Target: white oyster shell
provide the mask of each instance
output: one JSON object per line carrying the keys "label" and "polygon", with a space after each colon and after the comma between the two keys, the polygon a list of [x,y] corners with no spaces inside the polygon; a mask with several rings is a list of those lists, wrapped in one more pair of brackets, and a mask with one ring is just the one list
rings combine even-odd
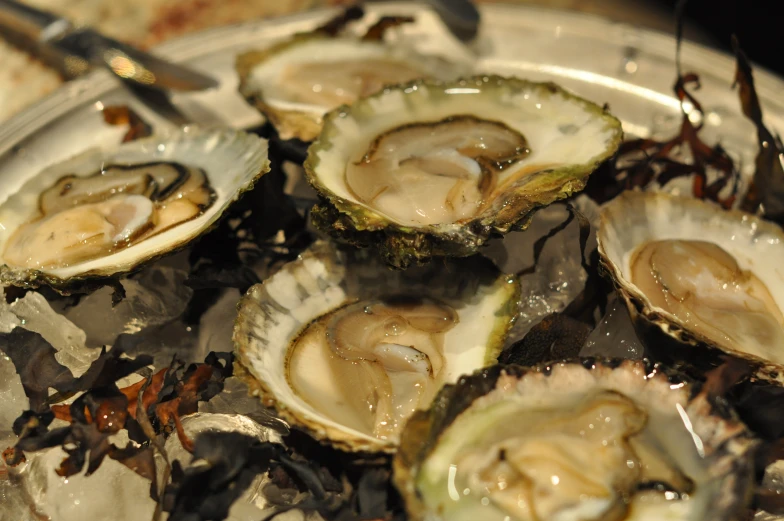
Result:
{"label": "white oyster shell", "polygon": [[[233,338],[238,361],[249,375],[249,387],[262,396],[266,404],[274,407],[282,418],[316,438],[348,451],[394,452],[397,444],[395,439],[380,439],[337,422],[304,400],[293,389],[288,372],[292,343],[312,321],[346,304],[402,294],[433,298],[453,307],[458,314],[459,323],[444,334],[445,382],[454,382],[462,375],[493,363],[500,352],[505,336],[512,324],[519,288],[513,278],[501,274],[494,268],[490,270],[479,260],[462,270],[453,264],[395,272],[362,251],[339,252],[333,244],[319,242],[297,260],[286,265],[277,273],[262,283],[252,287],[241,301]],[[327,370],[314,357],[312,371],[306,376],[316,382],[314,386],[331,393],[335,386]]]}
{"label": "white oyster shell", "polygon": [[[737,521],[747,514],[748,494],[753,486],[752,459],[757,442],[742,423],[723,407],[714,405],[711,397],[645,363],[627,360],[617,366],[597,361],[591,364],[562,363],[530,369],[517,366],[489,368],[443,391],[437,406],[415,415],[406,428],[394,464],[395,484],[404,496],[410,519],[433,521],[495,520],[540,518],[509,516],[517,506],[503,502],[503,490],[517,486],[531,491],[531,495],[521,494],[521,515],[525,504],[542,506],[562,498],[564,502],[551,519],[612,519],[620,521]],[[642,413],[644,421],[635,435],[638,450],[630,460],[609,456],[623,444],[613,435],[595,440],[599,447],[593,451],[581,451],[574,462],[568,454],[570,440],[577,446],[590,435],[578,430],[587,418],[606,424],[585,426],[585,430],[611,430],[629,419],[622,413],[604,416],[588,414],[570,425],[586,396],[618,397]],[[496,445],[510,439],[509,451],[523,450],[532,440],[540,452],[528,456],[521,471],[535,481],[527,482],[522,476],[493,474],[481,479],[502,481],[504,486],[481,489],[477,487],[463,489],[466,475],[478,471],[465,466],[465,456],[474,454],[487,444],[487,458],[510,462],[515,456],[498,456]],[[683,476],[682,484],[692,489],[685,495],[641,490],[627,496],[573,495],[603,477],[602,472],[626,472],[636,463],[649,465],[635,477],[638,485],[648,479]],[[605,501],[629,507],[624,511],[611,510]],[[545,449],[559,447],[566,450],[550,453]]]}
{"label": "white oyster shell", "polygon": [[235,200],[245,191],[250,189],[258,178],[269,170],[267,140],[240,131],[191,127],[185,127],[171,132],[126,143],[110,149],[93,149],[40,171],[6,171],[3,175],[28,177],[20,190],[0,201],[0,257],[13,232],[38,214],[39,194],[65,175],[87,176],[96,172],[105,164],[136,164],[152,162],[175,162],[203,169],[216,196],[215,201],[200,215],[123,249],[102,257],[62,267],[33,269],[10,265],[4,258],[0,258],[0,283],[30,286],[45,284],[63,290],[84,280],[114,276],[133,270],[141,264],[177,250],[212,227]]}
{"label": "white oyster shell", "polygon": [[[346,63],[379,60],[402,64],[421,73],[418,77],[445,79],[458,77],[465,69],[435,57],[423,55],[403,45],[390,45],[377,41],[363,40],[353,37],[332,37],[315,33],[298,35],[292,39],[265,50],[248,52],[238,58],[237,67],[240,77],[240,93],[269,117],[277,129],[282,139],[298,138],[304,141],[311,141],[319,134],[324,114],[341,104],[310,101],[303,101],[291,87],[291,79],[283,78],[289,68],[315,64],[321,65],[339,62]],[[341,74],[333,72],[337,77],[325,77],[323,83],[316,82],[311,86],[315,93],[337,87],[329,87]],[[347,92],[340,92],[340,96],[347,103],[352,96]],[[412,80],[410,76],[394,83]]]}
{"label": "white oyster shell", "polygon": [[714,346],[725,352],[741,358],[769,365],[772,372],[780,364],[753,354],[750,348],[742,342],[717,341],[690,329],[689,325],[668,311],[654,305],[642,289],[632,282],[631,261],[634,253],[640,245],[649,241],[674,239],[712,242],[721,247],[736,260],[740,269],[750,271],[765,285],[779,310],[784,310],[784,272],[780,264],[784,256],[784,234],[778,226],[749,214],[738,211],[726,211],[713,204],[690,198],[673,196],[662,192],[640,192],[626,191],[602,208],[600,228],[597,235],[602,262],[621,294],[626,300],[634,317],[641,318],[677,340],[689,344]]}
{"label": "white oyster shell", "polygon": [[[377,246],[392,265],[402,267],[436,256],[466,256],[475,254],[491,235],[506,233],[515,226],[525,228],[535,210],[582,189],[592,171],[615,152],[622,139],[621,123],[601,107],[571,94],[556,85],[496,76],[479,76],[452,82],[420,81],[390,88],[326,115],[323,132],[309,149],[305,167],[310,182],[323,198],[312,214],[318,228],[353,243]],[[452,195],[466,179],[457,177],[451,189],[444,184],[434,193],[428,181],[450,179],[444,175],[423,175],[415,171],[416,190],[407,191],[378,185],[380,197],[361,198],[348,179],[353,166],[365,161],[371,149],[375,152],[379,138],[406,129],[466,118],[499,125],[524,138],[531,153],[514,157],[498,169],[493,187],[455,220],[433,218],[440,210],[453,207]],[[384,148],[384,158],[391,166],[381,172],[390,179],[407,179],[405,165],[430,156],[443,158],[468,170],[480,169],[479,164],[462,150],[467,145],[454,140],[441,142],[445,132],[432,131],[431,135],[418,135],[413,150],[400,152],[402,146]],[[486,128],[475,135],[463,134],[475,149],[492,148],[487,142],[493,137]],[[393,208],[396,215],[377,204],[382,198],[397,197],[399,204],[388,203],[386,208]],[[381,173],[357,178],[362,180],[379,179]],[[478,176],[468,182],[478,188],[481,183]],[[433,193],[432,199],[417,197],[424,193]]]}

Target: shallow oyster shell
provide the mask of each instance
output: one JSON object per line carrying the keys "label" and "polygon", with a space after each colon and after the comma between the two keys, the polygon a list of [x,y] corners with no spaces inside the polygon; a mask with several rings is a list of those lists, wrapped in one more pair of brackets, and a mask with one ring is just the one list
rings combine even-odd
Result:
{"label": "shallow oyster shell", "polygon": [[28,269],[10,265],[0,257],[0,284],[33,287],[48,285],[61,292],[67,292],[92,281],[116,276],[138,269],[141,265],[176,251],[212,227],[229,207],[244,192],[252,188],[257,179],[269,170],[266,141],[254,135],[235,130],[198,128],[192,126],[122,144],[112,149],[93,149],[39,172],[4,172],[4,175],[29,177],[18,192],[9,195],[0,204],[0,256],[14,230],[37,215],[39,194],[65,175],[87,176],[97,171],[105,164],[136,164],[158,161],[178,162],[203,169],[216,196],[215,202],[199,216],[109,255],[64,267],[45,269]]}
{"label": "shallow oyster shell", "polygon": [[[683,429],[681,439],[700,441],[704,455],[693,460],[704,463],[706,474],[698,478],[699,472],[686,474],[704,488],[690,496],[687,502],[704,508],[700,515],[666,518],[696,521],[738,521],[745,518],[753,489],[753,455],[757,443],[731,410],[694,386],[676,376],[669,376],[659,367],[644,361],[603,361],[587,359],[580,362],[565,362],[532,368],[497,365],[461,379],[457,384],[444,387],[429,410],[416,412],[409,421],[403,433],[400,447],[393,461],[394,484],[403,497],[410,519],[436,521],[442,519],[438,512],[428,507],[419,484],[425,464],[439,445],[449,439],[454,443],[460,443],[461,436],[447,436],[449,427],[459,418],[475,408],[510,400],[523,399],[535,409],[538,404],[559,403],[559,399],[580,396],[596,388],[625,395],[657,419],[657,435],[667,439],[671,430],[663,427],[665,422],[672,422],[673,428]],[[646,514],[647,506],[638,504],[624,520],[658,520],[661,510]],[[685,472],[684,451],[679,450],[673,454]],[[449,464],[438,466],[438,471],[447,474]],[[693,446],[689,449],[696,454],[700,451]]]}
{"label": "shallow oyster shell", "polygon": [[640,192],[628,191],[606,204],[601,213],[601,222],[597,237],[601,265],[612,280],[619,294],[626,302],[638,331],[649,340],[645,343],[656,357],[671,363],[686,363],[702,371],[721,364],[720,356],[728,355],[750,362],[756,369],[756,378],[784,383],[784,365],[735,349],[730,345],[718,343],[689,328],[677,317],[665,310],[654,306],[642,290],[630,281],[630,258],[638,246],[650,240],[673,239],[707,241],[717,244],[735,258],[742,269],[751,271],[766,285],[779,309],[784,310],[784,275],[779,264],[784,257],[784,232],[774,224],[740,211],[725,211],[713,204],[689,198],[675,196],[660,192]]}
{"label": "shallow oyster shell", "polygon": [[[395,452],[397,444],[392,440],[383,440],[347,427],[324,415],[300,397],[293,389],[287,373],[292,343],[312,321],[349,303],[403,294],[434,298],[455,307],[461,322],[445,334],[446,382],[456,381],[458,377],[495,362],[516,313],[519,287],[513,277],[502,275],[489,261],[478,257],[427,269],[414,269],[403,272],[391,272],[373,256],[363,251],[340,251],[332,243],[318,242],[298,259],[286,265],[277,273],[262,283],[253,286],[241,300],[234,332],[235,353],[249,386],[267,405],[275,408],[280,417],[319,440],[347,451]],[[319,378],[321,370],[314,366],[311,378]]]}
{"label": "shallow oyster shell", "polygon": [[[309,181],[323,198],[311,214],[316,227],[342,240],[361,246],[375,246],[391,266],[405,267],[412,263],[425,261],[433,256],[466,256],[475,254],[490,236],[526,228],[534,211],[582,189],[592,171],[615,152],[622,139],[621,123],[599,106],[571,94],[551,83],[538,83],[496,76],[482,76],[453,82],[419,81],[391,88],[328,114],[321,134],[309,149],[305,167]],[[532,153],[505,166],[501,172],[507,185],[489,201],[485,201],[474,216],[454,222],[416,225],[404,224],[356,199],[345,180],[347,167],[366,151],[376,137],[411,124],[445,121],[454,116],[472,116],[488,122],[497,122],[522,135],[528,142]]]}
{"label": "shallow oyster shell", "polygon": [[282,139],[286,140],[294,138],[309,142],[318,136],[322,127],[324,114],[337,107],[297,102],[288,97],[286,85],[278,79],[288,65],[304,63],[327,63],[338,60],[386,59],[404,63],[423,72],[422,76],[444,79],[457,77],[463,69],[438,58],[420,54],[401,45],[389,45],[379,41],[365,40],[349,36],[336,37],[316,32],[296,35],[291,39],[263,50],[248,51],[237,58],[236,67],[240,80],[239,89],[244,98],[270,119]]}

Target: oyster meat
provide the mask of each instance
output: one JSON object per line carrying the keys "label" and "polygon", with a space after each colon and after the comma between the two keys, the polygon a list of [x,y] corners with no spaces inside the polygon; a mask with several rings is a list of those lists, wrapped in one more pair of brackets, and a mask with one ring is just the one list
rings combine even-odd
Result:
{"label": "oyster meat", "polygon": [[319,243],[262,284],[255,285],[241,301],[234,337],[238,361],[250,375],[250,387],[261,394],[267,404],[275,407],[282,418],[317,438],[346,450],[394,451],[403,424],[415,409],[426,408],[444,383],[456,381],[459,376],[495,362],[515,313],[520,288],[512,277],[501,275],[489,261],[477,257],[434,267],[392,273],[374,257],[362,251],[342,252],[329,243]]}
{"label": "oyster meat", "polygon": [[132,245],[200,215],[212,205],[215,195],[203,170],[184,166],[177,163],[149,163],[137,165],[104,165],[99,172],[83,177],[68,175],[40,194],[39,206],[40,213],[29,222],[19,227],[8,240],[3,257],[11,264],[35,269],[63,267],[104,256]]}
{"label": "oyster meat", "polygon": [[[784,278],[777,259],[784,258],[784,233],[775,225],[741,212],[723,210],[711,204],[661,193],[626,192],[605,206],[598,235],[599,249],[603,264],[640,326],[660,331],[682,343],[703,346],[747,360],[762,368],[762,373],[780,373],[784,363]],[[690,356],[687,352],[671,355],[677,359],[700,358],[701,349]]]}
{"label": "oyster meat", "polygon": [[746,512],[746,500],[753,484],[752,459],[756,442],[735,416],[683,381],[673,381],[644,362],[625,361],[617,364],[587,362],[528,369],[517,366],[499,366],[481,371],[443,390],[429,411],[416,412],[402,434],[401,447],[394,461],[395,484],[402,493],[411,519],[513,521],[563,520],[600,521],[663,520],[720,521],[739,520]]}
{"label": "oyster meat", "polygon": [[570,94],[554,85],[492,76],[483,76],[455,82],[420,81],[392,88],[328,114],[321,136],[311,145],[305,167],[310,182],[323,198],[312,214],[316,227],[354,244],[377,246],[390,264],[399,268],[435,256],[466,256],[474,254],[491,235],[505,233],[515,226],[525,228],[533,211],[582,189],[590,173],[617,150],[622,134],[620,122],[598,106]]}
{"label": "oyster meat", "polygon": [[385,86],[408,82],[420,78],[450,79],[459,76],[463,69],[442,59],[424,55],[400,45],[393,46],[383,42],[347,36],[337,37],[318,32],[296,35],[293,39],[260,51],[251,51],[239,56],[237,62],[241,94],[270,119],[282,139],[297,138],[304,141],[311,141],[320,133],[325,113],[344,104],[351,104],[359,98],[378,92]]}
{"label": "oyster meat", "polygon": [[133,141],[108,151],[93,150],[38,173],[31,172],[19,191],[0,204],[0,283],[28,286],[48,284],[63,291],[90,278],[111,276],[132,270],[140,264],[175,250],[211,227],[234,200],[268,170],[267,142],[244,132],[185,128],[170,134]]}

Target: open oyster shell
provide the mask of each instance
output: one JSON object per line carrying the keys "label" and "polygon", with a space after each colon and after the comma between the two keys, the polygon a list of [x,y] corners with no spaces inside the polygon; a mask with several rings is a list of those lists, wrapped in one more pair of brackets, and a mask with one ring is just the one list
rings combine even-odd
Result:
{"label": "open oyster shell", "polygon": [[390,45],[380,41],[362,39],[350,36],[333,36],[319,32],[301,34],[267,49],[247,52],[238,57],[236,67],[240,80],[239,91],[246,99],[270,119],[282,139],[298,138],[303,141],[312,141],[321,131],[324,114],[344,104],[350,104],[360,97],[375,93],[386,85],[402,83],[421,78],[448,79],[458,77],[463,69],[442,59],[420,54],[402,45]]}
{"label": "open oyster shell", "polygon": [[639,332],[649,338],[648,345],[657,357],[672,363],[685,363],[703,370],[719,364],[719,356],[728,355],[750,362],[757,369],[756,378],[784,383],[784,274],[780,265],[784,255],[784,232],[776,225],[742,212],[724,210],[707,202],[660,193],[628,191],[610,202],[602,209],[600,226],[597,235],[602,266],[612,279],[620,295],[626,301]]}
{"label": "open oyster shell", "polygon": [[484,76],[452,82],[419,81],[389,89],[327,114],[321,136],[310,146],[305,166],[309,181],[323,198],[312,213],[314,225],[336,237],[358,245],[377,247],[391,266],[402,267],[436,256],[472,256],[491,235],[505,233],[514,227],[525,228],[534,210],[583,189],[589,174],[616,151],[622,137],[621,123],[598,106],[568,93],[555,85],[493,76]]}
{"label": "open oyster shell", "polygon": [[395,484],[403,496],[411,520],[502,520],[567,519],[618,521],[647,520],[731,521],[744,519],[753,484],[752,459],[756,442],[730,411],[687,383],[672,379],[647,363],[629,360],[618,363],[587,361],[583,363],[563,363],[531,369],[514,366],[497,366],[480,371],[444,388],[429,410],[415,413],[406,426],[393,464]]}
{"label": "open oyster shell", "polygon": [[266,140],[240,131],[185,127],[172,132],[126,143],[109,150],[93,149],[39,172],[8,172],[3,174],[26,176],[20,189],[0,203],[0,284],[35,287],[46,284],[64,293],[98,279],[116,276],[139,268],[142,264],[173,252],[212,227],[235,200],[269,169]]}
{"label": "open oyster shell", "polygon": [[235,351],[238,362],[248,374],[249,386],[286,421],[316,438],[347,451],[394,452],[400,428],[414,409],[426,407],[443,383],[454,382],[461,375],[494,363],[515,315],[520,289],[513,277],[502,275],[488,260],[477,258],[402,272],[390,272],[378,259],[360,250],[340,251],[333,244],[320,242],[261,284],[254,285],[242,299],[234,332]]}

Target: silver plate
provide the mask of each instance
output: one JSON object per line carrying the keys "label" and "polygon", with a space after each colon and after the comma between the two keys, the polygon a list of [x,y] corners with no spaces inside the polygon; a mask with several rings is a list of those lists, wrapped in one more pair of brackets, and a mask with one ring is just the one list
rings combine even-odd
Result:
{"label": "silver plate", "polygon": [[[403,28],[400,35],[421,50],[446,55],[473,53],[478,71],[513,75],[536,80],[552,80],[595,102],[609,104],[613,113],[622,119],[626,133],[640,136],[661,135],[676,131],[680,118],[680,107],[673,95],[675,40],[670,36],[587,15],[525,6],[482,4],[483,26],[477,43],[469,50],[450,37],[435,15],[417,3],[375,4],[370,9],[371,17],[381,12],[416,15],[417,23]],[[0,129],[0,179],[5,194],[15,192],[22,180],[18,170],[40,169],[92,147],[116,144],[124,129],[105,125],[99,109],[110,104],[128,104],[157,129],[173,125],[141,104],[119,82],[101,70],[66,85],[36,105],[6,122]],[[174,96],[174,104],[196,122],[249,128],[260,123],[262,118],[236,94],[237,79],[233,67],[236,55],[246,49],[262,47],[297,32],[308,31],[337,11],[328,9],[278,19],[260,21],[210,30],[173,40],[155,50],[162,56],[216,76],[223,85],[214,91]],[[702,87],[698,95],[706,110],[705,139],[710,142],[720,141],[740,163],[746,173],[752,168],[756,145],[753,126],[741,115],[736,92],[731,89],[735,61],[729,56],[695,44],[685,43],[682,50],[683,69],[700,73]],[[783,80],[762,70],[756,70],[756,83],[768,122],[774,129],[784,127],[784,102],[778,94],[784,90]]]}

